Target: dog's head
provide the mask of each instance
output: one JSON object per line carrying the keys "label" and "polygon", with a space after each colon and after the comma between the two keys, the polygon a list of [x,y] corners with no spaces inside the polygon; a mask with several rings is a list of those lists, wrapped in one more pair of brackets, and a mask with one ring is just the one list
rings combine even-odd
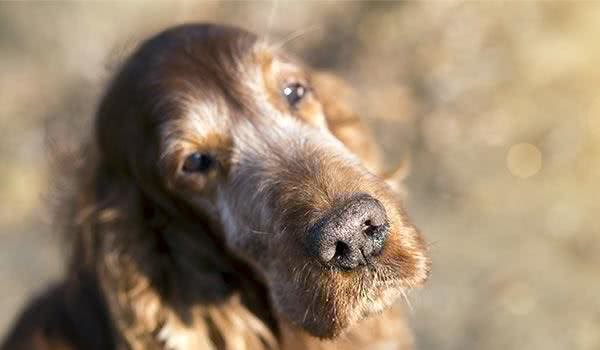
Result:
{"label": "dog's head", "polygon": [[428,275],[428,261],[423,240],[417,230],[407,219],[395,195],[380,177],[368,171],[361,160],[333,135],[328,124],[329,117],[323,103],[325,96],[313,82],[311,71],[276,48],[239,29],[210,25],[188,25],[166,31],[145,42],[125,64],[109,89],[100,107],[97,121],[98,141],[103,160],[116,172],[127,173],[150,199],[175,217],[210,221],[231,253],[246,261],[264,281],[277,314],[318,337],[333,337],[357,321],[390,305],[408,288],[420,285]]}

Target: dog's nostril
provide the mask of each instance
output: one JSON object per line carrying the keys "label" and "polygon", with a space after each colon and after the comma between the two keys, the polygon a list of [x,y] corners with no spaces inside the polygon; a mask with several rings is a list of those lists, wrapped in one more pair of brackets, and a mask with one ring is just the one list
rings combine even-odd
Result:
{"label": "dog's nostril", "polygon": [[363,231],[367,236],[372,236],[376,234],[379,228],[379,226],[374,226],[368,225],[370,226],[366,226]]}
{"label": "dog's nostril", "polygon": [[366,220],[364,223],[362,231],[367,237],[371,237],[379,233],[385,228],[384,224],[380,225],[375,224],[370,220]]}
{"label": "dog's nostril", "polygon": [[341,241],[337,241],[336,244],[335,250],[334,259],[339,259],[343,258],[349,254],[350,250],[349,246],[345,243]]}

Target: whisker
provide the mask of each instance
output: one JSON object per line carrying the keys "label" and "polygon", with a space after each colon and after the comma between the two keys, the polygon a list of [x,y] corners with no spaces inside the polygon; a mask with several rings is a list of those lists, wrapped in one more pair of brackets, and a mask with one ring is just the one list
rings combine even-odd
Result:
{"label": "whisker", "polygon": [[426,245],[427,248],[429,248],[433,246],[438,244],[441,241],[437,240],[434,240],[436,241],[428,242]]}
{"label": "whisker", "polygon": [[250,232],[256,234],[273,235],[273,233],[267,232],[251,229],[250,228]]}
{"label": "whisker", "polygon": [[293,32],[278,43],[276,44],[271,45],[271,48],[276,51],[281,50],[284,46],[288,44],[294,40],[299,38],[311,32],[321,29],[321,26],[317,25],[313,25],[311,26],[306,28],[302,28]]}
{"label": "whisker", "polygon": [[411,314],[414,313],[414,309],[404,289],[402,289],[401,292],[401,294],[407,305],[409,309]]}
{"label": "whisker", "polygon": [[267,22],[267,26],[266,33],[264,37],[266,42],[268,43],[270,39],[271,30],[272,30],[274,22],[276,12],[278,7],[279,2],[278,0],[274,0],[270,2],[272,3],[272,4]]}

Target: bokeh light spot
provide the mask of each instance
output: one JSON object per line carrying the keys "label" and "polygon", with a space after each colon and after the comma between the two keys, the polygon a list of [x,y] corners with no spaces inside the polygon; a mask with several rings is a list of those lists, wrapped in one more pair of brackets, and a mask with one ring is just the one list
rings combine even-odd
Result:
{"label": "bokeh light spot", "polygon": [[542,154],[538,147],[528,143],[521,143],[511,146],[507,155],[507,166],[512,175],[522,178],[528,178],[538,173],[542,166]]}

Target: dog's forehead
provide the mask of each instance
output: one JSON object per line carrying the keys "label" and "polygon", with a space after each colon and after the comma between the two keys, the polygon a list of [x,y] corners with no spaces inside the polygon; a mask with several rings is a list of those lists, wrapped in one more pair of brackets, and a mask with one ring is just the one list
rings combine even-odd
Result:
{"label": "dog's forehead", "polygon": [[265,41],[259,40],[253,41],[251,45],[234,49],[229,45],[220,44],[216,46],[210,45],[201,40],[195,47],[190,58],[190,52],[181,51],[175,56],[184,56],[181,63],[177,57],[165,67],[165,77],[168,82],[167,89],[171,94],[193,96],[196,103],[213,104],[217,103],[242,110],[256,108],[255,104],[260,101],[260,94],[266,89],[277,90],[282,76],[289,76],[293,81],[293,77],[304,76],[305,69],[301,63],[284,53],[269,46]]}
{"label": "dog's forehead", "polygon": [[226,48],[228,45],[219,44],[220,51],[212,51],[206,56],[199,50],[207,43],[198,43],[196,59],[188,61],[188,70],[178,71],[181,75],[174,79],[170,79],[172,83],[164,90],[167,103],[173,112],[163,125],[164,134],[171,136],[175,134],[201,142],[217,133],[223,133],[242,119],[255,119],[262,116],[279,114],[272,104],[273,93],[278,95],[276,78],[284,72],[298,73],[301,68],[291,59],[276,52],[264,41],[257,40],[243,50],[232,51]]}

